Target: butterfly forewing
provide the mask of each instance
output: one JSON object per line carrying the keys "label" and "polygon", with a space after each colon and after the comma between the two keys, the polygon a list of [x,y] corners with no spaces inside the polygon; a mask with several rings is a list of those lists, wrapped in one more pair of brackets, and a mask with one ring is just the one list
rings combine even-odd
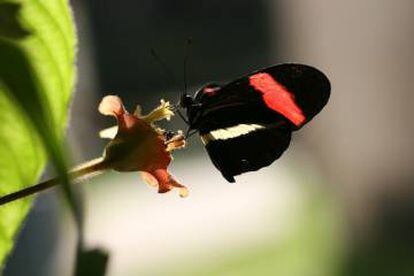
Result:
{"label": "butterfly forewing", "polygon": [[255,91],[260,93],[267,106],[273,110],[282,114],[292,123],[298,128],[311,120],[315,115],[319,113],[326,104],[330,95],[330,83],[328,79],[322,72],[315,68],[307,65],[297,64],[281,64],[252,74],[248,77],[250,85],[254,87]]}
{"label": "butterfly forewing", "polygon": [[[200,120],[203,124],[202,128],[208,130],[212,128],[220,127],[220,123],[227,125],[238,121],[253,121],[257,120],[267,122],[274,120],[279,120],[281,116],[292,124],[292,129],[299,128],[312,119],[323,107],[327,103],[330,93],[330,83],[326,76],[318,70],[310,66],[299,64],[281,64],[258,71],[234,81],[211,93],[204,93],[203,89],[198,92],[195,98],[196,102],[200,103],[202,107],[200,111]],[[208,124],[213,121],[212,125]]]}

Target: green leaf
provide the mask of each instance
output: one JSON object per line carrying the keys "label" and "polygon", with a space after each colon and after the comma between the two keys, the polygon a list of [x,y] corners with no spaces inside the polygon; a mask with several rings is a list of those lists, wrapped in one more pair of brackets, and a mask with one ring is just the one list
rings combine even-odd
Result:
{"label": "green leaf", "polygon": [[[62,156],[60,144],[63,138],[70,96],[73,89],[75,72],[74,64],[76,40],[70,8],[67,0],[26,0],[9,2],[0,1],[0,156],[0,196],[7,194],[36,183],[46,163],[46,154],[49,155],[65,185],[67,195],[71,196],[67,179],[65,162]],[[0,207],[0,267],[4,262],[5,258],[12,248],[15,236],[31,205],[31,199],[24,199]],[[74,209],[73,199],[69,198],[70,203]],[[31,35],[25,36],[28,29]]]}

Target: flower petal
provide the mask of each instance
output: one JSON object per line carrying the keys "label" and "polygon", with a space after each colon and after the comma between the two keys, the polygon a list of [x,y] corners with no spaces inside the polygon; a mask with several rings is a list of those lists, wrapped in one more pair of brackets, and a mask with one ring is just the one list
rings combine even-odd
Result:
{"label": "flower petal", "polygon": [[141,170],[140,175],[144,182],[146,182],[149,186],[156,187],[159,185],[158,181],[152,174],[147,172],[142,171]]}
{"label": "flower petal", "polygon": [[179,188],[179,194],[182,198],[188,196],[188,190],[185,186],[181,184],[170,174],[168,172],[166,169],[158,169],[151,172],[150,173],[158,182],[158,192],[161,193],[165,193],[175,188]]}
{"label": "flower petal", "polygon": [[105,139],[114,139],[118,131],[118,126],[114,126],[109,128],[104,129],[99,132],[99,137]]}
{"label": "flower petal", "polygon": [[112,95],[108,95],[103,98],[99,105],[98,109],[101,114],[106,115],[118,117],[126,113],[126,111],[123,105],[122,101],[118,96]]}

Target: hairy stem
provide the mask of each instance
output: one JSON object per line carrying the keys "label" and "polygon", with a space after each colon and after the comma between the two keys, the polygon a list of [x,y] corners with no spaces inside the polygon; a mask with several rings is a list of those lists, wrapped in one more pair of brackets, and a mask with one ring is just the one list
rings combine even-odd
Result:
{"label": "hairy stem", "polygon": [[[94,176],[110,168],[110,164],[102,158],[99,158],[86,162],[75,168],[69,172],[69,177],[74,181]],[[60,179],[56,177],[37,184],[23,189],[9,194],[4,196],[0,197],[0,206],[22,198],[29,196],[48,189],[54,187],[60,183]]]}

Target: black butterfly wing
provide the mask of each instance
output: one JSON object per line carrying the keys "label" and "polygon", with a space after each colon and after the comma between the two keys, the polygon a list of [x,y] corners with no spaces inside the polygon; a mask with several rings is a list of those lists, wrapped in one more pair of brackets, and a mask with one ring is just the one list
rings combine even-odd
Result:
{"label": "black butterfly wing", "polygon": [[194,98],[199,107],[189,117],[193,119],[192,127],[198,130],[209,154],[214,164],[228,181],[234,182],[233,176],[249,171],[253,171],[269,165],[275,160],[279,158],[289,145],[292,131],[298,129],[311,120],[323,107],[327,103],[330,93],[330,84],[326,76],[318,70],[310,66],[298,64],[281,64],[258,71],[241,78],[222,87],[207,87],[199,91]]}
{"label": "black butterfly wing", "polygon": [[[291,137],[291,131],[285,127],[275,126],[260,127],[254,131],[228,139],[211,139],[211,133],[202,135],[202,140],[211,159],[216,168],[221,172],[224,178],[230,182],[235,182],[234,176],[250,171],[255,171],[261,168],[268,166],[281,156],[284,151],[288,148]],[[241,124],[237,125],[240,129]]]}
{"label": "black butterfly wing", "polygon": [[188,117],[198,117],[195,128],[201,131],[218,128],[240,122],[264,121],[269,123],[277,121],[282,117],[291,124],[293,130],[298,129],[311,120],[326,104],[330,95],[330,83],[327,77],[319,70],[311,66],[300,64],[281,64],[257,71],[230,83],[212,92],[201,89],[195,96],[195,101],[202,107]]}
{"label": "black butterfly wing", "polygon": [[298,129],[311,120],[314,116],[318,114],[327,103],[329,99],[331,87],[328,79],[325,74],[313,67],[307,65],[297,64],[282,64],[254,73],[247,77],[249,85],[257,92],[261,94],[266,106],[276,112],[281,114],[294,125],[293,129]]}

